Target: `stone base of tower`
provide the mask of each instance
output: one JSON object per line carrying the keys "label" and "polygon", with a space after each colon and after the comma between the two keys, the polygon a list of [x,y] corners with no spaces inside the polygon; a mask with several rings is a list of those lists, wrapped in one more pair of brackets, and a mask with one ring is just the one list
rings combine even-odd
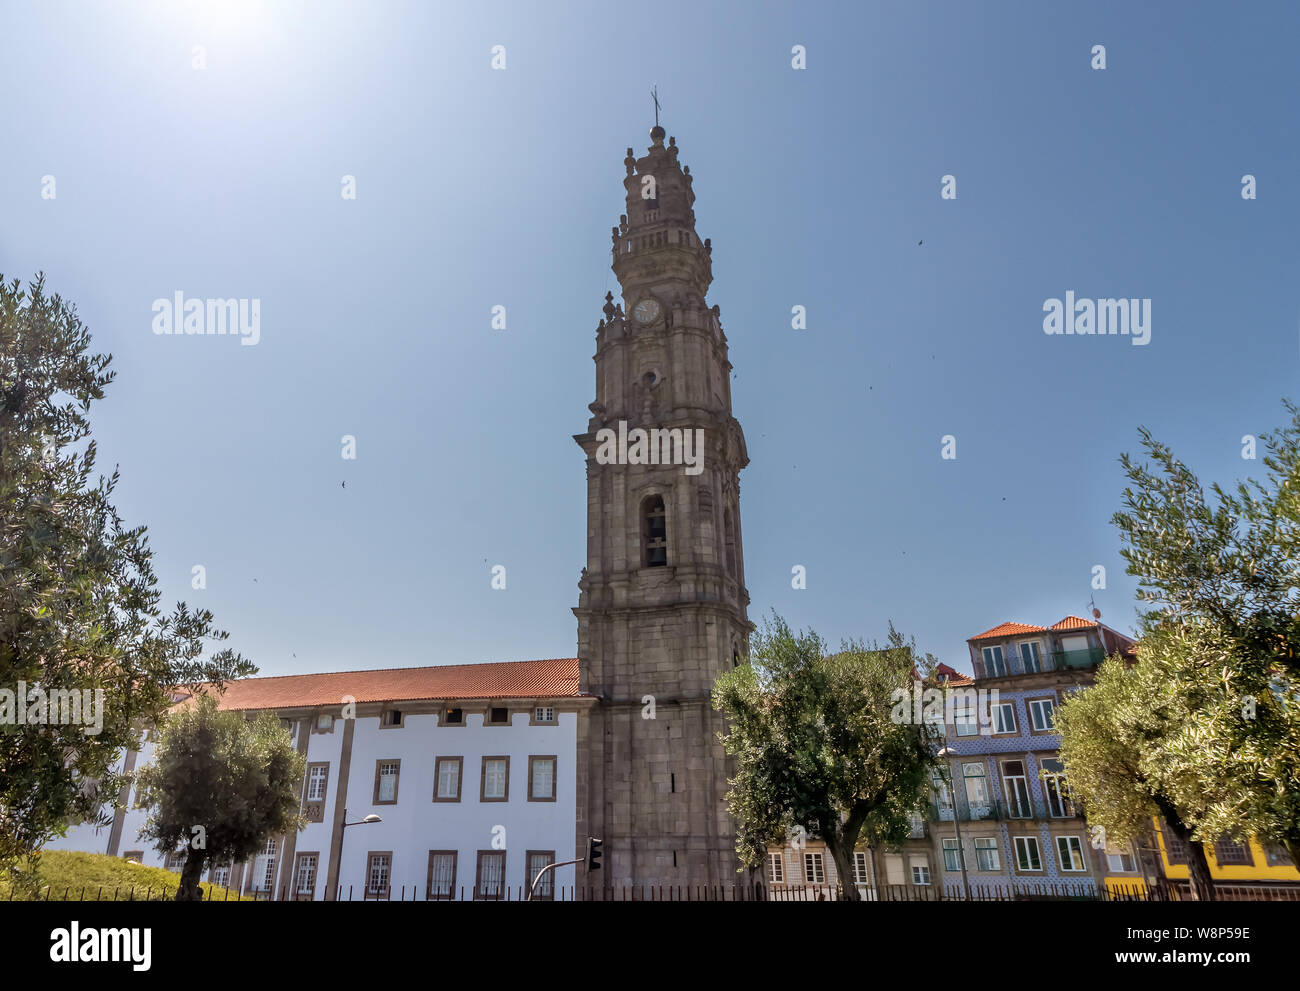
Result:
{"label": "stone base of tower", "polygon": [[579,874],[579,883],[593,887],[620,888],[731,886],[745,883],[749,873],[739,874],[733,823],[720,796],[725,795],[728,760],[716,734],[724,728],[721,715],[713,711],[708,700],[656,700],[651,719],[646,705],[637,700],[603,701],[592,707],[585,725],[587,741],[579,740],[580,762],[586,763],[585,794],[578,797],[583,814],[577,823],[577,847],[585,852],[588,835],[603,840],[602,870]]}

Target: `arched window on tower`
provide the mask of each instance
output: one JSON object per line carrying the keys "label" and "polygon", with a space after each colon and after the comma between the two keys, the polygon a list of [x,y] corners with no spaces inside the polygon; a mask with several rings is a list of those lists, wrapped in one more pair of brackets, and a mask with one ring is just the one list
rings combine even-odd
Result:
{"label": "arched window on tower", "polygon": [[644,500],[642,504],[642,527],[643,559],[645,567],[667,566],[666,514],[664,499],[656,494]]}
{"label": "arched window on tower", "polygon": [[724,531],[726,563],[728,573],[734,577],[737,573],[735,530],[733,516],[729,507],[724,512]]}

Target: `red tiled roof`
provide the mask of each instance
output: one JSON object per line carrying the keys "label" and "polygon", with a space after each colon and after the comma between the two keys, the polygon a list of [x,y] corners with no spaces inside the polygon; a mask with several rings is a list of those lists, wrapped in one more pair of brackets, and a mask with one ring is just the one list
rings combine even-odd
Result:
{"label": "red tiled roof", "polygon": [[[946,685],[953,686],[959,686],[973,684],[972,679],[946,664],[941,662],[933,669],[937,680]],[[912,673],[913,680],[920,680],[920,675],[914,667]]]}
{"label": "red tiled roof", "polygon": [[945,663],[940,662],[936,667],[935,672],[938,679],[949,685],[956,685],[967,684],[971,682],[970,678]]}
{"label": "red tiled roof", "polygon": [[1045,627],[1031,625],[1009,621],[968,639],[977,640],[1011,636],[1023,634],[1047,631]]}
{"label": "red tiled roof", "polygon": [[228,682],[219,704],[222,710],[258,710],[341,704],[346,695],[358,702],[381,702],[435,699],[578,698],[578,658],[551,659],[263,677]]}
{"label": "red tiled roof", "polygon": [[1051,631],[1058,631],[1071,630],[1085,628],[1092,628],[1098,625],[1096,621],[1088,620],[1071,614],[1050,627]]}

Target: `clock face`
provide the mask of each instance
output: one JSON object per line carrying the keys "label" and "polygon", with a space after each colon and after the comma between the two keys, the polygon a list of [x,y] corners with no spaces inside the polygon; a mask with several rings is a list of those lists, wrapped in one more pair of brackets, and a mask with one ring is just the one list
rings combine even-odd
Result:
{"label": "clock face", "polygon": [[633,314],[639,323],[649,323],[656,319],[660,312],[660,305],[656,300],[650,299],[644,299],[637,303],[633,309]]}

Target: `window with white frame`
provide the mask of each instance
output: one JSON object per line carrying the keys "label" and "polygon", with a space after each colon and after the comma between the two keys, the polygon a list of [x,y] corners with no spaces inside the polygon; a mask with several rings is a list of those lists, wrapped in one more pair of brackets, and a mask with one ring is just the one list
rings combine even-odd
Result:
{"label": "window with white frame", "polygon": [[314,764],[309,767],[307,787],[307,801],[312,802],[323,801],[326,796],[329,768],[329,764]]}
{"label": "window with white frame", "polygon": [[376,771],[376,780],[374,800],[375,804],[395,804],[397,800],[400,769],[400,760],[382,760],[377,762]]}
{"label": "window with white frame", "polygon": [[1056,840],[1062,872],[1082,872],[1086,870],[1081,838],[1077,836],[1059,836]]}
{"label": "window with white frame", "polygon": [[1029,700],[1028,705],[1032,726],[1035,731],[1044,732],[1054,730],[1054,700],[1049,698]]}
{"label": "window with white frame", "polygon": [[854,869],[854,880],[855,884],[864,885],[869,884],[868,861],[866,851],[855,851],[853,863]]}
{"label": "window with white frame", "polygon": [[958,841],[954,838],[943,838],[942,843],[945,869],[949,871],[958,871],[962,868],[960,847]]}
{"label": "window with white frame", "polygon": [[457,860],[457,851],[447,851],[430,851],[429,862],[429,873],[427,897],[431,899],[451,899],[454,895]]}
{"label": "window with white frame", "polygon": [[1023,667],[1025,673],[1037,673],[1042,671],[1040,648],[1040,641],[1024,641],[1018,645]]}
{"label": "window with white frame", "polygon": [[228,888],[230,884],[232,871],[232,863],[227,863],[223,865],[216,865],[211,868],[209,879],[211,883],[220,888]]}
{"label": "window with white frame", "polygon": [[981,648],[982,652],[986,677],[993,677],[1004,676],[1008,673],[1002,645]]}
{"label": "window with white frame", "polygon": [[495,899],[503,897],[504,891],[505,851],[480,851],[478,855],[478,869],[475,896],[481,899]]}
{"label": "window with white frame", "polygon": [[916,886],[927,886],[931,884],[930,870],[928,862],[925,858],[913,857],[911,863],[912,883]]}
{"label": "window with white frame", "polygon": [[1041,758],[1042,774],[1050,817],[1056,818],[1069,818],[1076,815],[1076,810],[1070,798],[1064,774],[1063,763],[1057,758]]}
{"label": "window with white frame", "polygon": [[178,873],[182,871],[187,857],[187,852],[185,848],[167,853],[165,860],[165,869],[169,871]]}
{"label": "window with white frame", "polygon": [[508,794],[508,757],[484,757],[482,766],[481,801],[506,801]]}
{"label": "window with white frame", "polygon": [[1024,760],[1006,760],[1001,762],[1004,791],[1009,815],[1013,818],[1032,818],[1032,811],[1028,782]]}
{"label": "window with white frame", "polygon": [[295,895],[308,897],[313,896],[316,880],[318,861],[318,853],[302,853],[297,856],[297,864],[295,872]]}
{"label": "window with white frame", "polygon": [[956,736],[961,737],[978,736],[980,731],[976,701],[972,699],[957,699],[954,704],[954,728]]}
{"label": "window with white frame", "polygon": [[368,896],[381,897],[389,893],[391,874],[391,852],[370,853],[368,857],[367,876],[367,886],[366,891]]}
{"label": "window with white frame", "polygon": [[436,757],[435,762],[435,777],[436,781],[435,800],[442,802],[456,802],[461,800],[461,774],[463,761],[463,757],[456,757]]}
{"label": "window with white frame", "polygon": [[272,890],[274,886],[276,863],[279,846],[278,837],[271,837],[261,852],[255,859],[254,863],[251,888],[258,891],[267,891]]}
{"label": "window with white frame", "polygon": [[768,857],[768,877],[769,883],[776,884],[784,884],[784,865],[783,854],[780,852],[769,852]]}
{"label": "window with white frame", "polygon": [[945,722],[945,714],[941,708],[937,711],[932,711],[927,707],[923,717],[923,724],[929,737],[933,739],[940,739],[944,738]]}
{"label": "window with white frame", "polygon": [[1107,859],[1108,869],[1113,872],[1126,873],[1136,872],[1136,860],[1130,844],[1116,844],[1108,842],[1105,847]]}
{"label": "window with white frame", "polygon": [[823,854],[814,852],[804,852],[804,881],[808,884],[821,884],[825,883]]}
{"label": "window with white frame", "polygon": [[989,837],[976,837],[974,843],[977,856],[977,869],[983,871],[997,871],[1001,869],[997,838]]}
{"label": "window with white frame", "polygon": [[[555,856],[554,851],[528,851],[527,856],[527,865],[526,884],[531,887],[540,872],[550,864],[555,863]],[[553,886],[554,870],[545,873],[538,882],[533,894],[534,899],[549,900],[553,899]]]}
{"label": "window with white frame", "polygon": [[964,763],[963,768],[963,775],[969,812],[971,819],[980,819],[987,818],[991,813],[991,804],[983,763]]}
{"label": "window with white frame", "polygon": [[1017,870],[1024,872],[1034,872],[1042,870],[1041,854],[1037,837],[1030,836],[1016,836],[1015,841],[1016,860]]}
{"label": "window with white frame", "polygon": [[529,801],[554,801],[556,797],[555,787],[556,769],[556,756],[529,756]]}
{"label": "window with white frame", "polygon": [[555,710],[553,706],[537,706],[534,711],[534,723],[549,724],[555,722]]}
{"label": "window with white frame", "polygon": [[945,773],[936,769],[932,774],[932,785],[935,797],[936,809],[941,819],[951,819],[953,810],[952,798]]}
{"label": "window with white frame", "polygon": [[994,711],[994,732],[998,734],[1013,734],[1017,732],[1014,703],[1008,702],[998,703]]}

